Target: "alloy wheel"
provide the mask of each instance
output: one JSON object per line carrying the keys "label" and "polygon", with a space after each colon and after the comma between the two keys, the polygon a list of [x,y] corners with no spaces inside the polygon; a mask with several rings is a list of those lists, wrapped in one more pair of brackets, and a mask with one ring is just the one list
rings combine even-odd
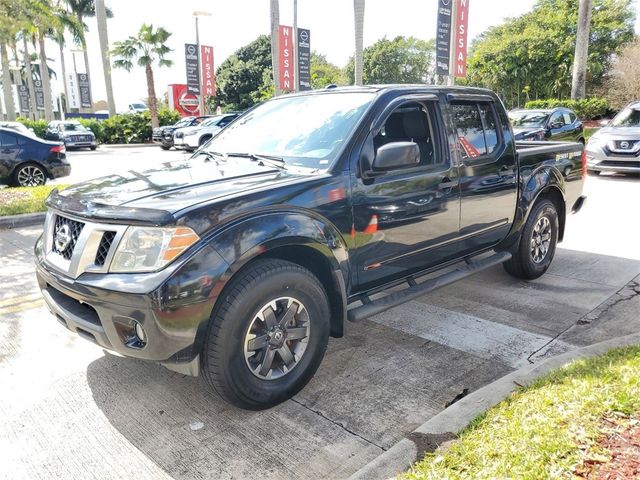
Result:
{"label": "alloy wheel", "polygon": [[299,364],[307,348],[310,332],[310,321],[309,314],[305,306],[297,299],[290,297],[280,297],[263,306],[252,320],[246,335],[244,345],[244,354],[247,366],[254,375],[263,380],[273,380],[283,377]]}
{"label": "alloy wheel", "polygon": [[28,187],[44,185],[46,180],[45,174],[39,167],[31,165],[20,168],[17,176],[18,184],[24,187]]}
{"label": "alloy wheel", "polygon": [[546,216],[541,216],[535,224],[532,234],[530,245],[530,251],[533,262],[539,264],[543,262],[547,255],[551,242],[551,223]]}

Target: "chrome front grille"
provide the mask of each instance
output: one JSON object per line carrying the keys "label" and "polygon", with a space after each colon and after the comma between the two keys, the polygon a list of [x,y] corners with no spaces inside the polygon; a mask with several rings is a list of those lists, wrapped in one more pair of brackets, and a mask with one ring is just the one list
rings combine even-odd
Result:
{"label": "chrome front grille", "polygon": [[53,236],[52,241],[53,251],[59,254],[67,260],[70,260],[80,235],[84,226],[83,222],[73,220],[59,215],[55,215],[55,222],[52,234]]}
{"label": "chrome front grille", "polygon": [[75,218],[64,213],[56,211],[48,211],[45,221],[45,260],[47,264],[69,277],[76,278],[85,272],[98,273],[107,273],[112,258],[119,242],[128,226],[96,223],[85,219]]}

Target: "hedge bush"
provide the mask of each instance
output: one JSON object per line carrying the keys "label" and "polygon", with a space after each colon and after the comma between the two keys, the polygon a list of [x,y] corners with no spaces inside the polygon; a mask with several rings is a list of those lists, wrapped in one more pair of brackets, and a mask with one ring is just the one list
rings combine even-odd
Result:
{"label": "hedge bush", "polygon": [[525,104],[525,108],[530,109],[547,109],[559,107],[569,108],[574,111],[579,118],[583,120],[592,120],[605,116],[610,108],[608,102],[605,98],[596,97],[577,100],[570,100],[547,99],[530,101]]}
{"label": "hedge bush", "polygon": [[[151,141],[152,132],[150,112],[144,112],[142,113],[115,115],[104,120],[88,119],[77,119],[80,123],[91,130],[96,136],[97,142],[106,144],[129,143],[142,143]],[[44,138],[45,131],[48,123],[44,120],[38,120],[34,121],[26,118],[18,118],[20,122],[33,129],[37,136]],[[180,114],[175,111],[167,109],[161,109],[159,112],[159,122],[161,126],[175,124],[180,118]]]}

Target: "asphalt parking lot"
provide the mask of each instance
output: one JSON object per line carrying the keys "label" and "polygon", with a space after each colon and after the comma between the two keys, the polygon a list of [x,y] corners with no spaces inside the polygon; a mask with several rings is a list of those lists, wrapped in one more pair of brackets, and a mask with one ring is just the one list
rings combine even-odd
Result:
{"label": "asphalt parking lot", "polygon": [[[472,391],[528,363],[581,346],[640,330],[640,225],[634,210],[640,200],[640,179],[633,177],[589,177],[585,188],[588,200],[582,212],[568,220],[566,237],[548,274],[533,282],[517,281],[496,267],[358,324],[348,324],[344,339],[332,339],[325,360],[311,383],[292,400],[265,412],[248,412],[236,409],[208,393],[203,381],[168,371],[161,366],[115,356],[65,330],[46,309],[38,293],[33,272],[31,249],[41,229],[36,227],[0,232],[1,280],[0,305],[0,477],[25,479],[54,478],[181,478],[346,478],[438,412],[463,391]],[[70,152],[74,176],[59,183],[81,180],[136,164],[155,164],[184,156],[180,153],[145,147],[136,149],[102,149],[96,152]]]}

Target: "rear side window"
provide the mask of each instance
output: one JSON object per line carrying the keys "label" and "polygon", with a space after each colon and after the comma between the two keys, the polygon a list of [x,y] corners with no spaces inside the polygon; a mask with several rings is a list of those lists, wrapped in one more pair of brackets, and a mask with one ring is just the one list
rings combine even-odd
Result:
{"label": "rear side window", "polygon": [[567,125],[569,125],[573,123],[573,121],[570,114],[568,112],[564,112],[563,115],[564,123]]}
{"label": "rear side window", "polygon": [[493,153],[496,149],[499,143],[497,120],[491,104],[484,102],[479,103],[473,102],[460,102],[452,104],[452,108],[455,126],[457,131],[458,140],[463,159],[472,159]]}
{"label": "rear side window", "polygon": [[1,144],[3,148],[13,148],[17,147],[17,137],[14,135],[4,132],[0,132],[0,144]]}

